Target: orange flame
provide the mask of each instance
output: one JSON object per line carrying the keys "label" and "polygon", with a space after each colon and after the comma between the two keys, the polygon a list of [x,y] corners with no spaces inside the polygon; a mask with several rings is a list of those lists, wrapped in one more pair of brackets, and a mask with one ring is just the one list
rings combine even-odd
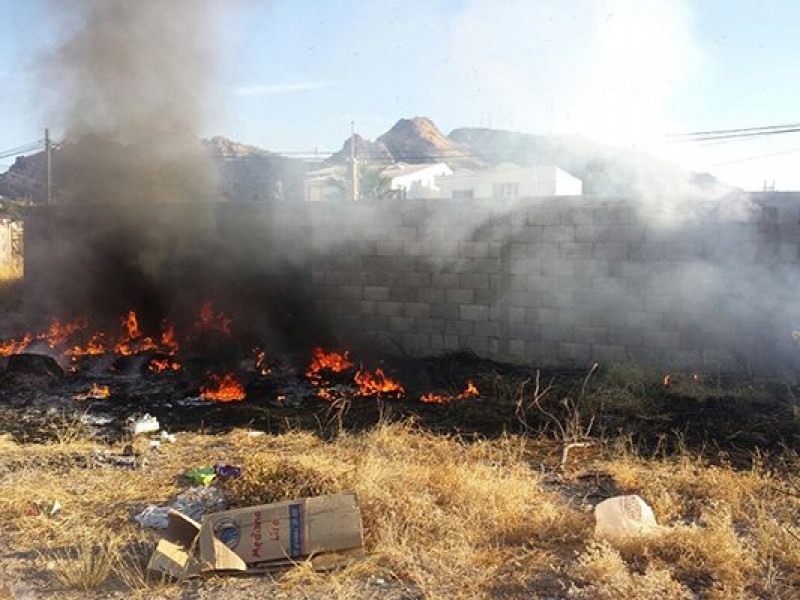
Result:
{"label": "orange flame", "polygon": [[327,352],[320,347],[313,348],[313,356],[312,361],[305,373],[306,377],[314,383],[318,385],[322,379],[322,373],[325,369],[335,373],[341,372],[352,367],[353,363],[349,359],[347,352],[341,353],[333,351]]}
{"label": "orange flame", "polygon": [[162,332],[160,340],[160,351],[171,356],[176,354],[179,350],[179,345],[176,333],[174,327],[165,321],[163,324],[164,329]]}
{"label": "orange flame", "polygon": [[668,386],[670,383],[671,375],[668,373],[663,377],[662,384],[664,386]]}
{"label": "orange flame", "polygon": [[360,393],[365,396],[370,396],[383,394],[400,396],[405,393],[404,388],[397,382],[385,375],[382,369],[378,368],[373,374],[368,371],[358,371],[354,378],[359,387]]}
{"label": "orange flame", "polygon": [[5,342],[0,342],[0,356],[7,357],[11,355],[20,353],[21,352],[30,345],[33,340],[32,336],[30,334],[26,333],[22,339],[12,339]]}
{"label": "orange flame", "polygon": [[469,380],[465,389],[455,397],[451,396],[431,393],[426,394],[420,397],[420,401],[424,403],[447,403],[456,400],[464,400],[472,397],[479,396],[480,393],[478,389],[471,380]]}
{"label": "orange flame", "polygon": [[266,363],[266,352],[257,347],[253,349],[254,356],[254,370],[262,376],[267,376],[271,374],[271,369]]}
{"label": "orange flame", "polygon": [[148,365],[148,369],[154,373],[159,373],[165,371],[178,371],[181,369],[181,365],[176,361],[169,358],[153,358]]}
{"label": "orange flame", "polygon": [[100,385],[93,382],[89,390],[82,393],[77,393],[73,395],[73,398],[77,400],[86,400],[90,399],[99,400],[108,398],[110,395],[110,388],[106,385]]}
{"label": "orange flame", "polygon": [[205,301],[201,307],[198,319],[194,324],[193,328],[197,331],[215,331],[227,335],[231,335],[231,330],[232,320],[223,313],[214,313],[213,304],[209,301]]}
{"label": "orange flame", "polygon": [[238,401],[244,400],[246,396],[245,390],[234,374],[228,373],[221,377],[216,374],[209,374],[208,385],[200,387],[201,396],[203,399],[223,402]]}
{"label": "orange flame", "polygon": [[44,339],[50,348],[54,348],[66,344],[71,337],[77,332],[86,328],[87,322],[85,318],[79,318],[67,323],[61,324],[58,319],[52,318],[51,324],[46,332],[37,337],[40,339]]}

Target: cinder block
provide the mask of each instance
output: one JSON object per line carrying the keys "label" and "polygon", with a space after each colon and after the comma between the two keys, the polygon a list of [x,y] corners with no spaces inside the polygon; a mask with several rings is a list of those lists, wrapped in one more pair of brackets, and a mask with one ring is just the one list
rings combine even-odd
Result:
{"label": "cinder block", "polygon": [[575,328],[575,341],[579,343],[590,344],[593,346],[598,345],[607,345],[609,337],[609,330],[605,328],[579,326]]}
{"label": "cinder block", "polygon": [[623,363],[628,361],[628,358],[626,350],[623,346],[601,345],[592,345],[591,358],[594,361],[604,363]]}
{"label": "cinder block", "polygon": [[496,337],[500,336],[500,323],[496,321],[488,321],[486,322],[475,322],[473,330],[474,335],[490,337]]}
{"label": "cinder block", "polygon": [[591,346],[588,344],[583,344],[567,342],[563,342],[559,344],[559,358],[573,364],[584,364],[589,362],[591,358]]}
{"label": "cinder block", "polygon": [[574,328],[568,325],[548,324],[543,324],[541,327],[541,338],[543,341],[560,342],[571,342],[574,338]]}
{"label": "cinder block", "polygon": [[372,301],[361,301],[359,304],[359,312],[363,315],[376,315],[376,302]]}
{"label": "cinder block", "polygon": [[455,273],[432,273],[432,285],[437,288],[450,289],[459,287],[459,275]]}
{"label": "cinder block", "polygon": [[558,363],[559,359],[559,351],[558,344],[542,341],[531,341],[526,343],[525,352],[526,360],[534,362],[541,366],[546,366]]}
{"label": "cinder block", "polygon": [[389,287],[389,300],[405,303],[412,303],[418,301],[417,289],[403,286],[397,287]]}
{"label": "cinder block", "polygon": [[363,300],[382,301],[389,299],[389,288],[385,286],[364,286],[363,291]]}
{"label": "cinder block", "polygon": [[484,258],[480,259],[472,259],[469,268],[470,270],[466,273],[485,274],[495,274],[501,272],[502,268],[502,263],[500,259],[496,258]]}
{"label": "cinder block", "polygon": [[480,304],[489,304],[495,302],[497,299],[497,294],[494,290],[488,289],[475,289],[474,292],[473,303]]}
{"label": "cinder block", "polygon": [[415,332],[415,319],[408,317],[391,317],[389,320],[389,329],[393,332]]}
{"label": "cinder block", "polygon": [[427,272],[409,272],[404,274],[404,285],[408,287],[418,288],[429,287],[432,279],[431,274]]}
{"label": "cinder block", "polygon": [[469,321],[487,321],[489,317],[489,307],[486,305],[482,305],[462,304],[460,307],[460,315],[462,320]]}
{"label": "cinder block", "polygon": [[508,337],[510,337],[527,340],[533,340],[540,339],[541,337],[542,326],[537,324],[521,323],[508,323]]}
{"label": "cinder block", "polygon": [[559,252],[561,257],[565,259],[585,259],[592,258],[593,254],[593,244],[585,242],[568,242],[559,244]]}
{"label": "cinder block", "polygon": [[378,316],[393,317],[400,317],[403,312],[403,303],[399,302],[386,301],[376,302],[376,312]]}
{"label": "cinder block", "polygon": [[642,334],[641,339],[644,346],[649,348],[666,349],[672,349],[676,350],[680,348],[680,343],[679,334],[676,332],[670,332],[654,330],[645,330]]}
{"label": "cinder block", "polygon": [[445,331],[450,334],[456,335],[461,337],[471,335],[474,329],[474,323],[470,321],[458,320],[454,320],[445,322]]}
{"label": "cinder block", "polygon": [[421,333],[435,334],[436,333],[442,334],[445,330],[445,319],[431,317],[429,318],[417,318],[417,330]]}
{"label": "cinder block", "polygon": [[554,325],[558,324],[559,320],[558,318],[559,310],[555,308],[528,308],[526,311],[526,322],[530,324],[543,325]]}
{"label": "cinder block", "polygon": [[611,234],[612,229],[606,226],[586,225],[576,226],[575,238],[576,242],[604,242],[612,239]]}
{"label": "cinder block", "polygon": [[559,259],[558,260],[546,261],[542,261],[541,272],[542,274],[547,276],[564,277],[568,277],[575,274],[575,261]]}
{"label": "cinder block", "polygon": [[415,302],[408,302],[403,305],[403,312],[404,316],[421,318],[430,317],[431,309],[431,305],[427,303]]}
{"label": "cinder block", "polygon": [[558,323],[561,325],[571,325],[577,327],[590,327],[590,313],[586,310],[571,308],[561,309],[558,312]]}
{"label": "cinder block", "polygon": [[489,246],[488,242],[462,242],[460,246],[460,254],[462,257],[473,258],[489,258]]}
{"label": "cinder block", "polygon": [[519,307],[510,307],[509,312],[508,319],[510,323],[526,323],[526,311],[527,309]]}
{"label": "cinder block", "polygon": [[489,348],[489,340],[487,337],[471,335],[464,338],[464,347],[474,352],[479,355],[487,355]]}
{"label": "cinder block", "polygon": [[445,298],[445,291],[441,289],[427,287],[423,287],[417,290],[417,297],[420,302],[433,303],[444,302]]}
{"label": "cinder block", "polygon": [[544,228],[543,237],[543,242],[554,242],[558,243],[571,242],[575,242],[576,230],[575,226],[553,225]]}
{"label": "cinder block", "polygon": [[402,343],[406,351],[416,353],[425,353],[431,349],[431,341],[429,335],[420,333],[404,333],[402,337]]}
{"label": "cinder block", "polygon": [[336,295],[338,298],[352,300],[358,300],[362,299],[362,293],[363,288],[359,286],[351,286],[343,285],[335,288],[336,290]]}
{"label": "cinder block", "polygon": [[436,303],[431,305],[431,317],[444,319],[448,321],[458,319],[460,314],[459,308],[459,304],[451,303]]}
{"label": "cinder block", "polygon": [[612,242],[598,242],[594,244],[592,256],[597,259],[604,259],[621,260],[627,258],[628,254],[628,243]]}
{"label": "cinder block", "polygon": [[447,302],[458,304],[471,304],[474,300],[475,293],[473,289],[449,289],[445,291],[445,298]]}
{"label": "cinder block", "polygon": [[460,274],[460,287],[466,289],[471,289],[475,290],[482,289],[489,290],[489,276],[486,274]]}
{"label": "cinder block", "polygon": [[519,359],[521,358],[525,358],[525,347],[526,343],[525,340],[517,339],[511,339],[508,343],[508,354],[512,357]]}

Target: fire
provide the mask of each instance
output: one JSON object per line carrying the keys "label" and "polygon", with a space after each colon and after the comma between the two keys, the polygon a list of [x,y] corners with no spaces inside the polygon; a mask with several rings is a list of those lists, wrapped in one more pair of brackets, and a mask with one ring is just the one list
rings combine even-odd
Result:
{"label": "fire", "polygon": [[208,384],[200,388],[201,396],[203,399],[223,402],[238,401],[244,400],[246,396],[245,390],[234,374],[230,373],[220,376],[213,373],[209,375]]}
{"label": "fire", "polygon": [[193,325],[194,330],[199,332],[204,331],[215,331],[227,335],[231,335],[231,330],[232,320],[223,313],[214,313],[213,304],[209,301],[205,301],[201,307],[198,319]]}
{"label": "fire", "polygon": [[265,351],[257,347],[253,349],[254,356],[254,370],[262,376],[267,376],[271,374],[271,369],[266,363],[267,356]]}
{"label": "fire", "polygon": [[12,339],[6,342],[0,342],[0,356],[7,357],[11,355],[20,353],[21,352],[30,345],[33,340],[32,336],[29,334],[25,334],[23,338],[19,339]]}
{"label": "fire", "polygon": [[426,394],[420,397],[420,401],[424,403],[447,403],[456,400],[463,400],[481,395],[478,389],[471,380],[469,380],[465,389],[455,397],[451,396],[431,393]]}
{"label": "fire", "polygon": [[338,373],[353,367],[353,363],[349,359],[347,352],[341,353],[333,351],[327,352],[318,346],[313,349],[313,356],[312,361],[305,373],[306,377],[314,383],[318,385],[322,379],[322,371],[327,370]]}
{"label": "fire", "polygon": [[163,327],[164,327],[160,340],[160,351],[171,356],[176,355],[179,349],[179,345],[176,333],[174,327],[164,321]]}
{"label": "fire", "polygon": [[106,385],[100,385],[96,383],[93,383],[88,391],[81,393],[77,393],[73,395],[73,398],[77,400],[85,400],[92,399],[99,400],[108,398],[110,395],[110,388]]}
{"label": "fire", "polygon": [[373,374],[368,371],[358,371],[354,378],[359,387],[360,393],[365,396],[382,395],[394,395],[399,396],[405,393],[404,388],[397,382],[385,375],[382,369],[378,368]]}
{"label": "fire", "polygon": [[153,358],[148,365],[148,369],[153,373],[157,373],[165,371],[179,371],[181,367],[180,363],[168,357],[166,358]]}
{"label": "fire", "polygon": [[40,339],[45,339],[50,348],[55,348],[66,344],[72,337],[75,333],[86,328],[88,321],[84,318],[75,319],[74,321],[61,324],[58,319],[52,318],[51,324],[47,331],[39,336]]}
{"label": "fire", "polygon": [[663,377],[662,384],[664,386],[668,386],[670,383],[671,375],[668,373]]}
{"label": "fire", "polygon": [[93,356],[105,354],[108,350],[105,339],[105,333],[101,332],[97,332],[89,339],[85,346],[75,345],[71,348],[65,350],[65,354],[70,357],[74,363],[79,357],[84,356],[91,355]]}
{"label": "fire", "polygon": [[458,395],[458,399],[466,399],[471,397],[478,396],[480,393],[476,386],[475,386],[471,380],[467,382],[467,386],[463,392]]}

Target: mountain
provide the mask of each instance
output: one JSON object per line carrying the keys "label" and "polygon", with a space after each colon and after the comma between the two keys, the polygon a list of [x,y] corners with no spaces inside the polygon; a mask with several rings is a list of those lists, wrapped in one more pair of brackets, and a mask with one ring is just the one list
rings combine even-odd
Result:
{"label": "mountain", "polygon": [[351,146],[355,138],[356,156],[363,160],[387,164],[403,162],[412,163],[446,162],[454,167],[477,168],[485,166],[484,161],[476,158],[471,150],[444,135],[428,117],[415,117],[410,119],[400,119],[392,128],[372,142],[363,138],[357,134],[345,141],[341,150],[325,161],[327,165],[343,164],[350,158]]}
{"label": "mountain", "polygon": [[[211,160],[207,167],[213,169],[217,182],[216,195],[224,200],[251,201],[274,200],[280,195],[287,199],[303,197],[303,182],[308,166],[305,162],[276,154],[255,146],[238,143],[221,136],[200,141],[203,156]],[[0,174],[0,196],[12,198],[30,197],[35,203],[43,203],[46,198],[44,151],[31,155],[18,157],[7,172]],[[59,192],[66,193],[58,184],[64,181],[61,170],[70,164],[70,153],[75,144],[68,142],[60,145],[52,154],[54,187],[57,198]],[[96,146],[98,153],[108,149],[106,145],[115,143],[96,140],[82,140],[82,153],[86,152],[86,144]],[[208,174],[198,172],[198,179]]]}

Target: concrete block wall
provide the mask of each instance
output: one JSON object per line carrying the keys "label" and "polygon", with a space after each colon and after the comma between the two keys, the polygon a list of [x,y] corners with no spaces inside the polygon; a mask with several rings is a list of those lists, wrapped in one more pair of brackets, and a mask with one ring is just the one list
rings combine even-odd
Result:
{"label": "concrete block wall", "polygon": [[316,206],[309,214],[312,236],[311,270],[314,294],[343,344],[429,355],[464,349],[499,360],[544,365],[583,366],[596,362],[636,362],[676,369],[720,370],[785,368],[800,352],[790,333],[800,328],[799,293],[800,198],[772,196],[758,199],[745,218],[730,219],[707,207],[694,218],[677,220],[643,216],[640,203],[623,199],[561,198],[535,199],[500,204],[496,201],[415,201],[356,205]]}

